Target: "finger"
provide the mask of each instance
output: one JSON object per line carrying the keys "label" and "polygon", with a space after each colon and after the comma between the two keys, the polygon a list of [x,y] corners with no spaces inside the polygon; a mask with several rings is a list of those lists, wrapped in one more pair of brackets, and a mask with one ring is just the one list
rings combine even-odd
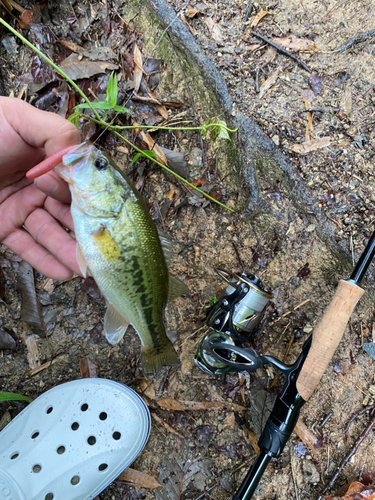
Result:
{"label": "finger", "polygon": [[73,272],[70,268],[61,263],[57,258],[52,255],[44,248],[36,243],[32,236],[22,229],[17,229],[1,242],[37,270],[46,276],[56,280],[68,280],[72,278]]}
{"label": "finger", "polygon": [[13,99],[0,97],[0,106],[3,110],[3,115],[16,132],[31,146],[38,148],[44,148],[47,157],[71,145],[79,144],[79,136],[78,131],[75,126],[63,118],[56,114],[40,110],[19,99]]}
{"label": "finger", "polygon": [[44,193],[53,198],[63,203],[69,204],[71,200],[71,196],[68,184],[60,177],[54,172],[50,172],[35,179],[34,183],[36,187]]}
{"label": "finger", "polygon": [[37,208],[43,206],[46,199],[46,195],[40,191],[32,184],[31,184],[14,193],[2,203],[0,205],[0,242],[14,231],[17,227],[21,227],[24,223],[25,219]]}
{"label": "finger", "polygon": [[76,258],[76,242],[46,210],[38,209],[31,213],[24,222],[24,226],[29,233],[37,243],[43,247],[59,261],[64,265],[78,274],[81,274]]}
{"label": "finger", "polygon": [[48,197],[44,205],[46,210],[65,227],[66,227],[72,231],[74,231],[74,226],[69,204],[60,203],[60,202],[52,198]]}

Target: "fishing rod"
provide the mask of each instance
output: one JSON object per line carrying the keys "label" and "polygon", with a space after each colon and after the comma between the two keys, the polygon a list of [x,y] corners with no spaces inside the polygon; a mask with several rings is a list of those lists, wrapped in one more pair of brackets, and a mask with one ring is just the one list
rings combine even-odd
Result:
{"label": "fishing rod", "polygon": [[[375,231],[348,280],[340,280],[334,296],[313,333],[304,344],[301,353],[293,365],[287,365],[272,356],[257,356],[253,349],[236,347],[234,340],[239,338],[243,325],[248,325],[255,318],[258,325],[267,304],[272,295],[257,278],[233,274],[223,297],[209,311],[207,323],[210,327],[217,330],[208,334],[201,342],[195,358],[196,364],[207,373],[221,373],[245,370],[254,370],[266,364],[270,364],[282,371],[285,376],[285,381],[281,394],[277,397],[272,411],[265,425],[258,443],[260,451],[256,459],[232,500],[247,500],[251,499],[270,460],[280,455],[289,439],[297,422],[301,408],[308,400],[319,383],[343,335],[351,315],[364,290],[359,286],[375,254]],[[218,274],[223,277],[220,269]]]}

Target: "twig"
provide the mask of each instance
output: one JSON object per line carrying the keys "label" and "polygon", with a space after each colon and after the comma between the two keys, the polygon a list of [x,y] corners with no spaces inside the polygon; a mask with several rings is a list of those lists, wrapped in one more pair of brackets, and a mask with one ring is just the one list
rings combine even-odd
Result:
{"label": "twig", "polygon": [[300,65],[306,71],[311,74],[312,70],[301,60],[292,54],[282,47],[276,44],[260,34],[253,30],[252,35],[260,39],[268,44],[277,50],[281,53],[287,56],[292,59]]}
{"label": "twig", "polygon": [[375,29],[363,33],[359,33],[354,37],[350,39],[346,42],[335,49],[335,51],[342,51],[346,50],[350,48],[355,44],[365,41],[368,37],[375,36]]}
{"label": "twig", "polygon": [[241,269],[244,269],[244,263],[241,258],[238,250],[234,242],[232,240],[232,245],[235,251],[238,261],[240,265]]}
{"label": "twig", "polygon": [[328,490],[330,490],[340,475],[342,471],[345,466],[356,452],[361,444],[371,431],[375,425],[375,408],[373,408],[370,414],[371,418],[370,422],[355,443],[351,450],[344,458],[341,462],[339,466],[337,471],[329,483],[324,489],[321,493],[320,496],[324,495]]}
{"label": "twig", "polygon": [[374,408],[375,406],[370,406],[372,407],[367,407],[363,409],[359,412],[353,416],[351,418],[348,423],[346,428],[345,429],[345,434],[347,434],[349,430],[350,426],[353,422],[356,419],[363,414]]}
{"label": "twig", "polygon": [[246,13],[244,19],[241,29],[243,32],[245,28],[245,25],[247,22],[251,13],[253,5],[253,1],[251,0],[249,0],[249,5],[248,5]]}

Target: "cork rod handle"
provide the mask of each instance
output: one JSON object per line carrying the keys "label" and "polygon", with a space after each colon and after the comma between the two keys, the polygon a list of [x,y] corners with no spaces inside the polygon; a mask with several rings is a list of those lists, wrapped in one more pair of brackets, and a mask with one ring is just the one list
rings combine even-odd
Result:
{"label": "cork rod handle", "polygon": [[351,315],[357,303],[364,293],[363,289],[353,283],[341,280],[339,284],[332,300],[320,321],[313,331],[312,344],[308,355],[297,380],[297,390],[305,401],[309,399],[322,377],[343,335]]}

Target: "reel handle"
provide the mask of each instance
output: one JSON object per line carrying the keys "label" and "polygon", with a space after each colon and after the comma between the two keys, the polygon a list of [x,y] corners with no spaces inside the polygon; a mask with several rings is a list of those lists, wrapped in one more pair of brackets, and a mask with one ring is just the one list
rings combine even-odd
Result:
{"label": "reel handle", "polygon": [[340,280],[338,287],[332,300],[320,321],[313,331],[311,348],[302,368],[297,380],[297,390],[305,401],[308,400],[319,383],[343,335],[351,315],[357,303],[363,295],[364,290],[350,280],[346,281]]}

